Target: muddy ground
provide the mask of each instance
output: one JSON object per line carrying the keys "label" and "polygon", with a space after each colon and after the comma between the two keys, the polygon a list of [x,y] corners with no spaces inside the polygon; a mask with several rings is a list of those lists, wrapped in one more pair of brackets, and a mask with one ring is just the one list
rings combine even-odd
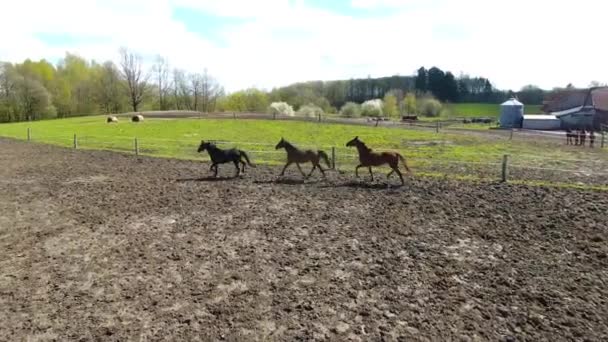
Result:
{"label": "muddy ground", "polygon": [[[333,340],[374,341],[378,340],[543,341],[577,340],[599,341],[608,339],[608,193],[602,192],[409,178],[404,188],[388,187],[382,182],[352,181],[352,175],[330,174],[327,182],[315,177],[303,184],[293,168],[284,180],[277,180],[278,168],[259,167],[241,179],[208,180],[208,164],[131,156],[108,152],[78,151],[0,139],[0,341],[76,340],[81,341],[174,340]],[[227,166],[219,168],[223,175],[234,171]]]}

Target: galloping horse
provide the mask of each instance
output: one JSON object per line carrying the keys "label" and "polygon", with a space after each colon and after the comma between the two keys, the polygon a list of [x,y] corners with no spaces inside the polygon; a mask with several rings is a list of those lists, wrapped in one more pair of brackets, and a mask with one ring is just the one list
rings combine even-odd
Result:
{"label": "galloping horse", "polygon": [[405,183],[403,177],[398,167],[400,159],[402,161],[408,173],[412,173],[408,166],[404,157],[400,154],[396,152],[373,152],[372,149],[367,147],[357,136],[346,144],[347,147],[355,146],[358,150],[360,163],[355,170],[356,177],[358,177],[358,169],[362,167],[368,167],[371,178],[373,182],[372,166],[380,166],[384,164],[388,164],[392,170],[391,172],[386,175],[388,179],[395,171],[400,178],[402,185]]}
{"label": "galloping horse", "polygon": [[[247,164],[251,167],[256,167],[250,161],[247,154],[243,151],[235,148],[224,150],[219,148],[210,142],[201,141],[198,150],[199,153],[205,150],[207,150],[210,156],[212,163],[210,170],[214,170],[214,177],[217,177],[218,169],[218,164],[233,162],[236,168],[236,178],[240,175],[239,163],[242,164],[242,172],[245,172],[245,165]],[[245,161],[242,160],[243,157]]]}
{"label": "galloping horse", "polygon": [[[279,176],[283,176],[287,167],[293,163],[295,163],[302,175],[306,178],[310,177],[316,168],[318,168],[325,178],[325,172],[319,163],[322,158],[330,169],[331,166],[328,155],[324,151],[302,150],[299,149],[287,141],[283,137],[275,147],[276,150],[283,148],[287,151],[287,162]],[[313,167],[308,175],[305,175],[300,166],[300,163],[306,163],[311,161]]]}

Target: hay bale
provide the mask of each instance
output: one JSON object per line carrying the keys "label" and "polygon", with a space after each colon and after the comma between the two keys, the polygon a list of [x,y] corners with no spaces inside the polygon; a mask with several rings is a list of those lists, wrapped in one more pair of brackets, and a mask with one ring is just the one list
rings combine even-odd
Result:
{"label": "hay bale", "polygon": [[110,116],[108,117],[107,118],[107,123],[116,123],[118,122],[118,118],[115,116]]}
{"label": "hay bale", "polygon": [[132,117],[132,122],[140,122],[144,121],[144,117],[141,115],[136,115]]}

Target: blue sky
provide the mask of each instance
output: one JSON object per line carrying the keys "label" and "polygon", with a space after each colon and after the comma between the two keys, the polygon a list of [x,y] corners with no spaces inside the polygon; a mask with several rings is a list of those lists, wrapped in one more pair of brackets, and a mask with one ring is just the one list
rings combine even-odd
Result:
{"label": "blue sky", "polygon": [[[99,61],[117,59],[119,47],[125,46],[139,53],[149,61],[159,54],[168,58],[172,67],[199,73],[206,67],[229,91],[254,86],[268,89],[298,81],[412,74],[419,66],[438,66],[443,69],[488,77],[501,89],[516,89],[531,83],[547,88],[573,83],[578,86],[586,86],[592,81],[608,82],[608,69],[604,66],[608,47],[596,36],[604,31],[603,22],[608,5],[595,0],[578,0],[575,5],[567,0],[544,1],[512,0],[507,4],[497,0],[345,0],[333,1],[311,0],[86,0],[57,0],[50,2],[19,0],[3,4],[3,19],[0,23],[0,60],[19,62],[26,58],[58,60],[68,52]],[[569,48],[573,43],[577,46],[593,47],[593,53],[578,53]]]}

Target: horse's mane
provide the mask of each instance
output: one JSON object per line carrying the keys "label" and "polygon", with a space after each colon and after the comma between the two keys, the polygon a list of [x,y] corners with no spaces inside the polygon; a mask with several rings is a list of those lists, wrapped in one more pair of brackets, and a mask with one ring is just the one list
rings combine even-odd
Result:
{"label": "horse's mane", "polygon": [[295,148],[293,149],[298,149],[298,148],[288,141],[284,139],[283,142],[286,147]]}
{"label": "horse's mane", "polygon": [[358,140],[360,144],[362,147],[363,148],[368,152],[372,152],[372,149],[367,146],[363,141],[359,140]]}

